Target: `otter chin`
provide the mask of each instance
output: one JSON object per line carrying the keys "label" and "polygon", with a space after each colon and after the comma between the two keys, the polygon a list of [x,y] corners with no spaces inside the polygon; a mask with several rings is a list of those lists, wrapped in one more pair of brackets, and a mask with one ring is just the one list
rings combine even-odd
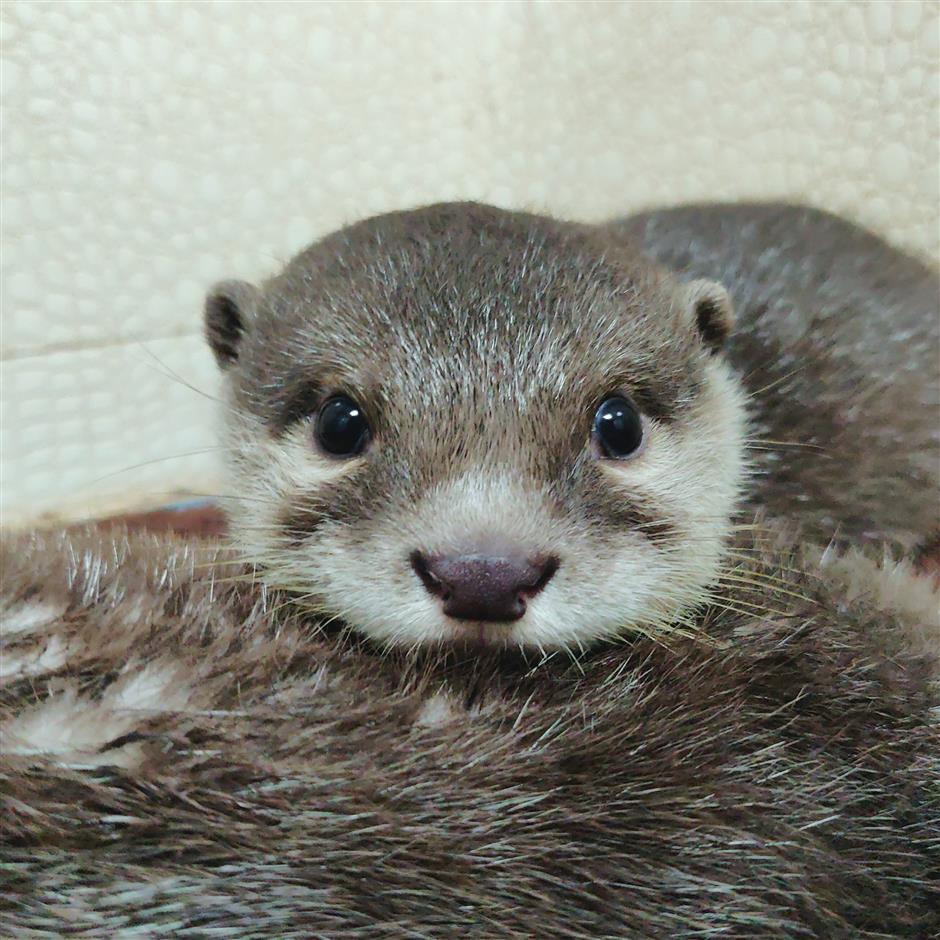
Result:
{"label": "otter chin", "polygon": [[[317,241],[259,287],[234,280],[216,285],[205,303],[206,336],[225,377],[223,440],[229,475],[231,529],[241,551],[273,588],[285,589],[323,620],[337,620],[383,644],[411,646],[449,643],[575,650],[637,632],[663,636],[683,631],[721,573],[739,506],[771,498],[774,471],[797,520],[831,535],[859,530],[909,531],[909,521],[872,518],[876,501],[860,496],[848,514],[840,507],[856,469],[825,477],[824,457],[809,448],[796,464],[781,439],[806,438],[806,420],[797,409],[789,418],[765,380],[784,319],[771,332],[751,293],[731,284],[746,303],[738,326],[726,276],[720,257],[706,274],[665,268],[637,246],[652,229],[624,224],[592,226],[461,202],[370,218]],[[844,411],[830,416],[822,395],[814,435],[839,426],[838,446],[851,449]],[[877,486],[879,467],[867,462],[865,483]],[[803,277],[794,293],[813,304]],[[808,482],[804,490],[791,486],[794,471]],[[759,431],[774,444],[753,447]],[[828,367],[820,355],[811,369]]]}

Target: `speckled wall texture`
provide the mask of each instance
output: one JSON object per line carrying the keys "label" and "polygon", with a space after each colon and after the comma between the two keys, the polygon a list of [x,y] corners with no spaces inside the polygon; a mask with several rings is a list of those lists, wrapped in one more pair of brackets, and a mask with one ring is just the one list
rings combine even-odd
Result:
{"label": "speckled wall texture", "polygon": [[222,276],[262,277],[312,237],[366,214],[440,199],[472,198],[593,219],[656,203],[708,198],[785,197],[809,200],[869,224],[910,249],[936,258],[938,185],[938,4],[921,2],[687,3],[514,2],[510,3],[16,2],[2,5],[3,180],[2,503],[7,524],[50,512],[67,516],[164,501],[181,488],[210,493],[218,486],[212,435],[214,368],[198,334],[204,287]]}

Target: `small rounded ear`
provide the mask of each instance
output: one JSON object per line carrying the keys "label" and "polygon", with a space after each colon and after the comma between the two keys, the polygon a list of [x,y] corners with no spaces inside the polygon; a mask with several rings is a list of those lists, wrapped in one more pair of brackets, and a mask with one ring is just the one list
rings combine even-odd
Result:
{"label": "small rounded ear", "polygon": [[718,353],[723,346],[734,325],[734,314],[732,302],[725,288],[716,282],[702,279],[694,281],[686,285],[686,303],[693,323],[701,339],[711,353]]}
{"label": "small rounded ear", "polygon": [[258,293],[258,289],[245,281],[224,281],[214,286],[206,298],[204,316],[206,338],[220,368],[224,370],[238,359],[240,344],[254,317]]}

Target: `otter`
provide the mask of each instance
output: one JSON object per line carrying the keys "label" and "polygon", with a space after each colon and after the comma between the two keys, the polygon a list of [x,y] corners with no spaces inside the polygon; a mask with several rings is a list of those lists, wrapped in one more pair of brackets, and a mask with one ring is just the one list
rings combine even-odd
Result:
{"label": "otter", "polygon": [[219,545],[137,531],[39,532],[0,544],[2,645],[0,657],[0,771],[4,804],[2,917],[5,936],[423,938],[747,938],[923,938],[940,936],[940,757],[936,597],[909,565],[801,544],[769,520],[735,536],[732,550],[742,559],[718,600],[698,614],[713,643],[680,637],[595,645],[578,659],[490,646],[468,654],[455,644],[383,650],[356,635],[314,628],[304,612],[260,583]]}
{"label": "otter", "polygon": [[686,630],[722,575],[729,541],[757,505],[800,525],[809,539],[890,542],[909,549],[940,529],[940,325],[936,272],[849,223],[817,210],[781,205],[704,206],[655,212],[599,226],[460,202],[388,214],[356,223],[311,245],[260,287],[229,280],[212,289],[205,307],[206,336],[225,377],[223,437],[230,477],[232,531],[243,555],[272,587],[284,589],[326,621],[336,619],[388,647],[460,642],[576,651],[629,633],[664,637]]}

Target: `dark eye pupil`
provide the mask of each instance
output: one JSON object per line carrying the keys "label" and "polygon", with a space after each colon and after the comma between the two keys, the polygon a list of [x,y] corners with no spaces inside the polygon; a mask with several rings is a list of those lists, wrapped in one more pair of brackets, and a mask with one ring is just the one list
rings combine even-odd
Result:
{"label": "dark eye pupil", "polygon": [[642,422],[639,414],[633,405],[623,397],[616,396],[605,400],[597,410],[594,422],[594,430],[602,450],[608,457],[616,459],[628,456],[638,449],[642,440]]}
{"label": "dark eye pupil", "polygon": [[370,432],[368,424],[360,407],[351,399],[345,396],[337,396],[327,401],[322,407],[317,418],[316,435],[320,446],[327,452],[336,456],[352,456],[362,452],[369,440]]}

